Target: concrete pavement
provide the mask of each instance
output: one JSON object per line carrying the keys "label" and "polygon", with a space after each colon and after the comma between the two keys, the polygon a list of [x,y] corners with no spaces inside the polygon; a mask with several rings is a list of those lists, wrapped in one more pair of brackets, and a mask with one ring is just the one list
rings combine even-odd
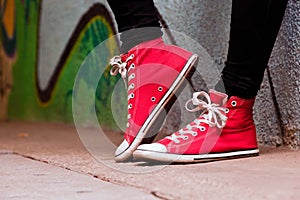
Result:
{"label": "concrete pavement", "polygon": [[[0,187],[0,194],[10,194],[5,198],[12,199],[11,195],[21,195],[20,199],[24,199],[28,193],[18,193],[12,194],[6,191],[13,191],[12,183],[15,187],[15,191],[23,191],[25,186],[18,182],[23,181],[29,184],[31,180],[41,180],[27,185],[25,190],[35,192],[32,199],[43,196],[47,199],[65,199],[59,194],[66,194],[66,199],[101,199],[102,195],[107,195],[105,199],[120,199],[118,195],[125,199],[212,199],[300,199],[300,152],[291,150],[266,147],[260,147],[261,155],[258,157],[189,165],[174,165],[150,164],[142,162],[114,163],[113,158],[113,152],[117,143],[121,141],[122,137],[121,133],[106,131],[107,136],[98,136],[93,139],[94,143],[86,145],[87,149],[82,143],[84,139],[81,135],[81,141],[73,125],[53,123],[40,123],[9,122],[0,124],[0,148],[4,153],[0,154],[1,169],[2,183]],[[46,189],[53,180],[58,182],[51,192]],[[86,128],[87,137],[91,137],[96,130]],[[20,166],[17,174],[8,172]],[[65,184],[60,184],[60,179]],[[47,174],[40,176],[36,174]],[[1,164],[6,163],[6,167]],[[70,181],[65,181],[68,177]]]}
{"label": "concrete pavement", "polygon": [[151,200],[158,199],[151,195],[133,188],[118,185],[99,180],[93,177],[44,163],[40,162],[11,153],[0,153],[0,175],[1,179],[0,186],[0,199],[3,200],[15,199],[30,200],[39,200],[43,199],[52,200],[70,200],[79,200],[83,199],[90,200],[96,200],[103,199],[107,200],[122,199],[127,196],[130,199],[134,199],[138,200],[142,199],[147,200]]}

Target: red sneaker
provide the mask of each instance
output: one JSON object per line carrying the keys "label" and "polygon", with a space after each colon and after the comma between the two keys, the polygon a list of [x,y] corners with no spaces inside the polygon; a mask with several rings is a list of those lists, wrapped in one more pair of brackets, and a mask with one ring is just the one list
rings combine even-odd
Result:
{"label": "red sneaker", "polygon": [[184,83],[186,83],[185,79],[190,77],[194,71],[194,66],[198,58],[198,56],[176,46],[170,45],[166,45],[161,38],[145,42],[132,48],[128,53],[112,58],[110,64],[112,65],[111,74],[116,75],[120,73],[126,85],[128,93],[128,119],[127,128],[124,136],[124,140],[115,152],[115,161],[124,161],[131,157],[134,150],[142,143],[151,143],[156,135],[164,119],[163,110],[168,111],[174,100],[174,98],[183,88]]}
{"label": "red sneaker", "polygon": [[[252,108],[254,104],[254,99],[248,100],[233,96],[227,101],[227,95],[210,89],[210,95],[204,92],[196,92],[191,100],[187,102],[186,107],[190,112],[201,110],[205,110],[199,117],[182,129],[163,139],[156,143],[140,145],[133,154],[135,158],[146,159],[168,162],[203,162],[240,157],[255,156],[259,154],[256,137],[256,130],[253,119]],[[197,107],[191,110],[187,107],[190,102]],[[205,97],[207,102],[199,99],[199,95]]]}

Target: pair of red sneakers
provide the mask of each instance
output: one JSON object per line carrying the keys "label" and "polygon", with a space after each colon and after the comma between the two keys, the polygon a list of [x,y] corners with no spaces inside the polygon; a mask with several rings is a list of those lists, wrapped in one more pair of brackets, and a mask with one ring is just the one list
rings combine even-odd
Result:
{"label": "pair of red sneakers", "polygon": [[[145,42],[132,48],[128,53],[113,57],[110,62],[111,66],[111,74],[116,75],[120,73],[125,83],[128,95],[128,117],[127,128],[124,136],[124,140],[117,149],[115,153],[115,159],[117,162],[129,160],[132,156],[138,159],[152,160],[170,162],[200,162],[230,158],[250,156],[258,155],[259,151],[257,147],[255,126],[252,117],[252,108],[254,103],[254,99],[248,100],[233,96],[228,100],[227,95],[210,89],[209,94],[205,92],[195,92],[192,99],[187,102],[186,107],[189,112],[202,111],[198,118],[183,128],[169,136],[155,143],[151,144],[164,120],[165,114],[169,109],[178,95],[181,91],[194,71],[198,56],[176,46],[165,44],[161,38]],[[194,108],[189,108],[191,103]]]}

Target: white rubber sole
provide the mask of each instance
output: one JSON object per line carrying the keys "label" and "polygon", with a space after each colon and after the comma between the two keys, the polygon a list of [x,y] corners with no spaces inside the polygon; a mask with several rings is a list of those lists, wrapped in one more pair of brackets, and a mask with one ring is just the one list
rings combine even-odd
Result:
{"label": "white rubber sole", "polygon": [[142,150],[135,150],[133,154],[134,158],[141,160],[156,161],[174,163],[192,163],[207,162],[230,159],[247,157],[258,156],[259,154],[259,149],[249,149],[251,150],[246,150],[236,151],[221,153],[213,153],[194,155],[182,155],[166,153]]}
{"label": "white rubber sole", "polygon": [[183,69],[173,83],[169,89],[158,104],[150,114],[143,125],[133,141],[128,148],[124,150],[124,151],[117,155],[115,155],[115,161],[120,162],[125,161],[129,159],[145,137],[153,124],[154,124],[155,120],[159,115],[167,104],[171,99],[176,92],[180,87],[185,80],[185,79],[189,74],[189,73],[194,66],[198,59],[198,55],[194,54],[189,58]]}

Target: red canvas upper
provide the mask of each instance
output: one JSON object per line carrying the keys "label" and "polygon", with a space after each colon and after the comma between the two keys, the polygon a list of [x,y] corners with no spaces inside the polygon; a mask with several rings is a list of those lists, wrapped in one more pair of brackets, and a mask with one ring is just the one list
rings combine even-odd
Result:
{"label": "red canvas upper", "polygon": [[[222,128],[210,125],[204,122],[197,123],[200,121],[207,121],[207,117],[212,111],[208,111],[202,115],[185,127],[171,136],[166,137],[158,142],[167,148],[168,153],[179,154],[194,154],[217,153],[227,152],[251,149],[257,148],[256,131],[253,119],[252,108],[254,104],[254,99],[248,100],[233,96],[227,102],[227,95],[211,90],[210,93],[210,99],[212,104],[217,104],[220,109],[220,114],[224,116],[225,126]],[[217,119],[220,119],[219,115]]]}
{"label": "red canvas upper", "polygon": [[128,119],[127,128],[124,136],[126,140],[130,145],[147,119],[149,115],[164,96],[179,74],[192,54],[184,49],[171,45],[166,45],[161,38],[160,38],[138,45],[125,54],[121,55],[121,62],[126,64],[127,77],[128,109]]}

